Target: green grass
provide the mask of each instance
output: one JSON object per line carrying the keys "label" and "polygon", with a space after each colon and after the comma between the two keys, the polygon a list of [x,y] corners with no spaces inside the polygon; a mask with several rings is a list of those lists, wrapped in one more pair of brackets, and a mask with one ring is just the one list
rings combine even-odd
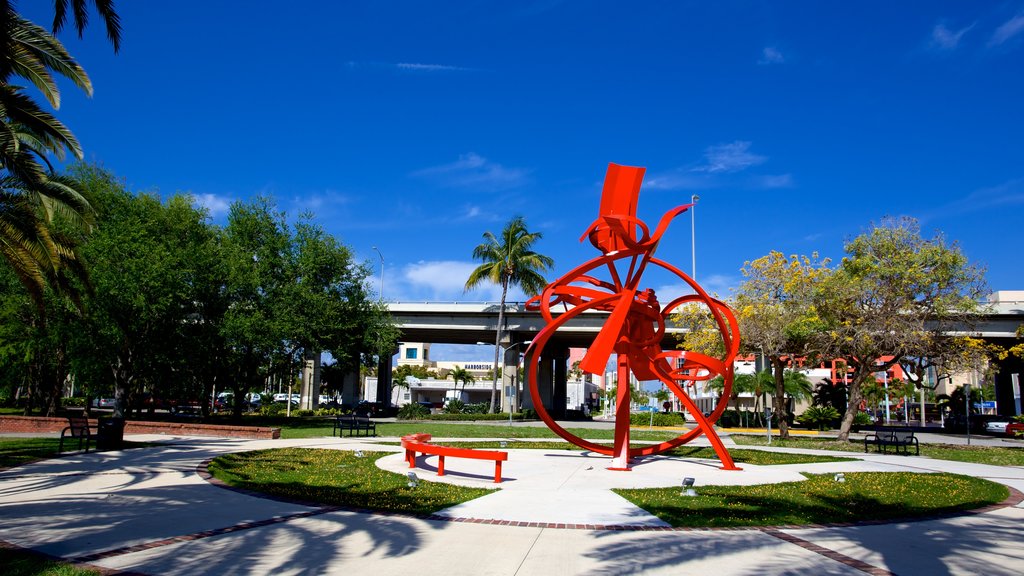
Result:
{"label": "green grass", "polygon": [[215,458],[207,468],[215,477],[230,485],[286,498],[381,511],[391,511],[418,514],[428,514],[491,493],[490,489],[470,488],[419,479],[418,487],[410,488],[406,476],[379,469],[375,464],[376,459],[392,453],[367,452],[364,457],[357,457],[354,452],[346,451],[296,448],[284,448],[231,454]]}
{"label": "green grass", "polygon": [[[921,443],[920,448],[921,455],[937,459],[1001,466],[1024,466],[1024,447],[959,446],[941,444]],[[772,439],[772,446],[808,449],[859,452],[863,453],[863,441],[842,442],[832,439],[791,438],[787,440],[776,439]],[[739,445],[751,445],[762,446],[766,445],[766,439],[761,436],[733,434],[732,439]]]}
{"label": "green grass", "polygon": [[[54,457],[58,456],[59,438],[38,438],[2,437],[0,441],[0,470],[18,466],[32,461]],[[123,445],[125,449],[137,448],[150,446],[151,444],[125,441]],[[77,443],[71,445],[76,447]]]}
{"label": "green grass", "polygon": [[835,482],[832,475],[807,475],[807,481],[749,486],[696,486],[697,497],[682,496],[680,487],[651,489],[619,489],[614,491],[675,527],[740,527],[811,524],[911,518],[968,510],[1003,501],[1009,495],[1006,487],[987,480],[951,474],[889,473],[863,472],[845,474],[846,482]]}
{"label": "green grass", "polygon": [[[851,458],[761,451],[756,450],[730,449],[730,454],[736,463],[746,463],[756,465],[775,465],[851,461],[856,460]],[[506,446],[502,447],[499,441],[460,442],[445,442],[446,445],[479,449],[533,449],[556,450],[580,450],[580,448],[567,442],[525,441],[513,441],[506,442]],[[719,460],[712,448],[708,447],[693,447],[681,446],[662,454],[663,455],[685,458]]]}
{"label": "green grass", "polygon": [[[398,437],[414,433],[427,433],[439,438],[560,438],[546,426],[526,426],[518,424],[511,427],[499,425],[418,421],[420,422],[378,422],[376,427],[378,436]],[[329,419],[291,419],[283,418],[270,420],[245,418],[242,424],[270,426],[282,428],[282,438],[302,438],[330,436],[333,430],[333,421]],[[634,429],[631,433],[631,438],[636,440],[663,441],[679,436],[679,431],[655,430],[651,431]],[[582,438],[600,440],[611,440],[615,432],[611,429],[567,428],[568,431]]]}
{"label": "green grass", "polygon": [[30,551],[0,547],[0,565],[5,576],[97,576],[100,571],[79,568],[69,564],[47,558],[39,554]]}
{"label": "green grass", "polygon": [[8,438],[0,438],[0,470],[21,465],[35,460],[56,457],[60,439],[54,438],[25,438],[12,437]]}

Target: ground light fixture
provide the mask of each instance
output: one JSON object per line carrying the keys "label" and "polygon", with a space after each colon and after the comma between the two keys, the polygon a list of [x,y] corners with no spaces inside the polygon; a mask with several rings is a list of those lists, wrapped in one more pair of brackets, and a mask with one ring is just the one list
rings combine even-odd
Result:
{"label": "ground light fixture", "polygon": [[697,494],[694,488],[695,479],[691,477],[685,477],[682,482],[682,490],[681,495],[688,496],[696,496]]}
{"label": "ground light fixture", "polygon": [[415,488],[418,486],[419,482],[418,476],[413,472],[408,472],[407,475],[408,480],[407,485],[410,488]]}
{"label": "ground light fixture", "polygon": [[358,458],[360,458],[364,457],[364,454],[362,450],[357,450],[354,452],[354,456]]}
{"label": "ground light fixture", "polygon": [[834,481],[837,482],[841,482],[839,483],[845,482],[845,477],[844,473],[836,473],[834,476]]}
{"label": "ground light fixture", "polygon": [[503,448],[507,447],[507,442],[505,441],[500,441],[499,444],[501,448]]}

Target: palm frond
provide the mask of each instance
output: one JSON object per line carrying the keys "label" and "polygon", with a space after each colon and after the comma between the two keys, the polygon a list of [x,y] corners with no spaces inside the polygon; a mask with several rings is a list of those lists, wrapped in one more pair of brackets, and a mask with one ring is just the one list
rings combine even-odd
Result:
{"label": "palm frond", "polygon": [[[70,2],[74,17],[74,25],[80,39],[88,23],[87,0],[54,0],[55,12],[52,30],[55,35],[62,30],[67,21],[69,1]],[[114,48],[115,53],[119,51],[120,47],[122,29],[119,16],[116,11],[113,0],[93,0],[97,11],[104,20],[108,39]]]}

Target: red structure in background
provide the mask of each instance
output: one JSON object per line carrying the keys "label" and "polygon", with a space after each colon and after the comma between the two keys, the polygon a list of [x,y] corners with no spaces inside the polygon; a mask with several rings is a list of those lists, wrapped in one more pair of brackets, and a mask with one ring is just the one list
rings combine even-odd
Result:
{"label": "red structure in background", "polygon": [[[536,336],[528,350],[530,390],[538,416],[559,436],[585,449],[613,456],[612,469],[628,471],[631,457],[657,454],[688,442],[702,434],[709,439],[724,469],[739,470],[712,426],[726,408],[733,384],[733,361],[737,355],[740,335],[735,317],[724,303],[711,297],[691,278],[673,265],[654,257],[658,244],[671,221],[693,205],[679,206],[665,213],[653,233],[635,214],[645,168],[608,164],[598,217],[580,239],[589,239],[602,255],[579,266],[547,286],[542,293],[528,302],[527,307],[542,314],[547,324]],[[592,374],[603,374],[612,354],[616,354],[618,380],[614,443],[612,447],[583,440],[558,425],[543,406],[537,380],[539,360],[546,344],[560,326],[587,310],[610,311],[610,316],[594,340],[580,364],[581,369]],[[629,386],[631,372],[638,380],[660,380],[682,403],[697,427],[673,439],[654,445],[633,448],[629,446],[630,415]],[[661,349],[661,343],[665,334],[666,319],[682,305],[705,305],[713,317],[723,340],[724,356],[717,358],[691,351]],[[680,297],[662,306],[653,290],[640,288],[642,274],[650,266],[659,267],[677,276],[693,289],[694,294]],[[724,378],[724,389],[714,410],[706,418],[685,391],[685,385],[708,380],[719,375]],[[602,269],[607,272],[607,279],[595,277]]]}

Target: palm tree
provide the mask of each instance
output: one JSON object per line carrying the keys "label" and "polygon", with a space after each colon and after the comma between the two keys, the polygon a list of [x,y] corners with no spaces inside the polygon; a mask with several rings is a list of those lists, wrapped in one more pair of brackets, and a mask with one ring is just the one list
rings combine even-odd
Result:
{"label": "palm tree", "polygon": [[475,377],[467,370],[457,365],[447,374],[452,377],[455,383],[455,388],[457,392],[458,384],[461,380],[463,384],[463,393],[465,393],[465,385],[475,381]]}
{"label": "palm tree", "polygon": [[[51,33],[20,16],[16,11],[11,0],[0,0],[0,98],[0,184],[0,255],[12,268],[40,308],[46,282],[60,279],[62,265],[77,263],[73,248],[51,229],[52,217],[58,212],[70,217],[70,222],[91,223],[91,207],[69,181],[53,176],[48,154],[62,160],[67,152],[81,160],[83,151],[71,131],[24,93],[24,88],[11,84],[12,78],[19,77],[33,84],[56,110],[60,105],[60,93],[53,75],[63,76],[91,96],[91,82],[82,68]],[[76,30],[81,35],[88,21],[87,0],[55,0],[54,34],[67,23],[70,6]],[[120,24],[112,0],[92,0],[106,24],[108,36],[116,52],[120,43]]]}
{"label": "palm tree", "polygon": [[539,254],[531,250],[532,245],[543,237],[540,232],[532,233],[528,231],[524,218],[516,215],[507,223],[502,231],[500,238],[488,231],[483,234],[484,241],[473,250],[473,258],[484,262],[473,270],[466,282],[465,289],[470,290],[486,280],[500,285],[502,289],[496,333],[494,357],[494,378],[492,386],[489,413],[495,413],[499,355],[503,328],[506,297],[510,285],[518,286],[530,296],[540,293],[547,283],[542,273],[552,268],[555,262],[550,257]]}

